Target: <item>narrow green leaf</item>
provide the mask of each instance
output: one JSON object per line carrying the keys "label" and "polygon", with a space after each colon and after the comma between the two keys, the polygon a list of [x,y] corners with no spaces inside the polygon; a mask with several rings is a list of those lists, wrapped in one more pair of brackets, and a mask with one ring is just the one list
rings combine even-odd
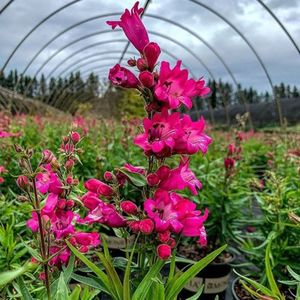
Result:
{"label": "narrow green leaf", "polygon": [[151,267],[146,275],[140,283],[134,293],[132,297],[132,300],[138,300],[145,299],[153,283],[153,279],[152,281],[151,279],[157,276],[164,264],[164,261],[160,260],[158,260],[155,264],[151,266]]}
{"label": "narrow green leaf", "polygon": [[64,271],[64,277],[66,282],[68,283],[71,277],[74,267],[75,257],[74,253],[72,253],[69,260],[67,268]]}
{"label": "narrow green leaf", "polygon": [[80,295],[81,289],[80,285],[76,285],[76,286],[69,297],[68,296],[68,300],[80,300]]}
{"label": "narrow green leaf", "polygon": [[33,299],[30,294],[24,282],[21,277],[18,277],[16,280],[19,286],[20,290],[21,293],[24,300],[33,300]]}
{"label": "narrow green leaf", "polygon": [[186,299],[187,300],[198,300],[204,289],[204,285],[201,285],[201,286],[197,293],[194,295]]}
{"label": "narrow green leaf", "polygon": [[277,285],[274,277],[272,271],[270,259],[271,251],[271,241],[270,241],[267,246],[265,256],[265,263],[266,275],[271,289],[274,294],[280,296],[281,294]]}
{"label": "narrow green leaf", "polygon": [[272,296],[273,295],[272,291],[261,284],[255,281],[240,274],[235,270],[234,271],[238,276],[244,280],[253,287],[257,290],[262,292],[263,293],[268,296]]}
{"label": "narrow green leaf", "polygon": [[115,291],[118,298],[118,299],[122,299],[122,295],[123,287],[120,279],[118,274],[111,261],[108,257],[108,259],[101,253],[97,253],[108,275],[107,275],[110,281],[111,286],[113,287]]}
{"label": "narrow green leaf", "polygon": [[65,278],[63,272],[60,275],[58,282],[57,291],[55,297],[56,300],[64,300],[68,298],[68,293],[69,295],[67,284],[66,286]]}
{"label": "narrow green leaf", "polygon": [[167,283],[168,283],[173,279],[175,271],[176,255],[175,250],[172,255],[170,266],[170,269],[168,278]]}
{"label": "narrow green leaf", "polygon": [[176,299],[177,296],[187,283],[187,282],[193,278],[204,268],[218,256],[222,251],[226,249],[227,245],[224,245],[211,253],[190,267],[182,274],[176,279],[171,280],[167,285],[166,290],[166,300],[171,300]]}
{"label": "narrow green leaf", "polygon": [[33,264],[29,263],[15,270],[6,271],[1,273],[0,274],[0,286],[3,286],[9,283],[26,272],[35,265]]}
{"label": "narrow green leaf", "polygon": [[[66,241],[67,244],[70,249],[75,255],[77,257],[88,267],[96,274],[103,283],[105,287],[106,290],[109,291],[111,290],[111,286],[109,281],[107,275],[92,262],[88,259],[81,253],[68,241]],[[115,295],[111,295],[114,296],[115,299]]]}
{"label": "narrow green leaf", "polygon": [[143,174],[136,173],[132,173],[128,171],[128,170],[124,168],[120,168],[119,171],[127,176],[134,185],[138,187],[142,187],[146,185],[147,183],[145,176],[141,175]]}
{"label": "narrow green leaf", "polygon": [[293,278],[297,281],[300,282],[300,275],[293,271],[293,269],[289,266],[287,266],[288,271]]}
{"label": "narrow green leaf", "polygon": [[104,292],[109,294],[108,290],[105,287],[103,283],[99,278],[92,276],[82,276],[75,273],[74,272],[71,276],[74,280],[78,281],[78,282],[91,287],[95,289],[100,290]]}

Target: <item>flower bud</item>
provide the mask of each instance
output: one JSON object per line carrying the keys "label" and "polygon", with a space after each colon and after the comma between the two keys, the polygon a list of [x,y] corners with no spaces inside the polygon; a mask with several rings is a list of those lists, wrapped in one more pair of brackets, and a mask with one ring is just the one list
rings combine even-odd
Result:
{"label": "flower bud", "polygon": [[77,132],[72,132],[71,135],[71,139],[74,144],[76,144],[80,141],[80,137],[81,138],[79,133]]}
{"label": "flower bud", "polygon": [[17,179],[17,184],[20,188],[24,190],[28,187],[29,183],[29,182],[28,178],[24,175],[20,175]]}
{"label": "flower bud", "polygon": [[27,202],[28,200],[29,199],[25,196],[20,195],[20,196],[17,197],[18,201],[23,202]]}
{"label": "flower bud", "polygon": [[158,178],[157,174],[153,173],[150,173],[147,177],[147,182],[149,186],[156,186],[159,182],[159,176]]}
{"label": "flower bud", "polygon": [[144,219],[139,222],[139,228],[142,233],[147,235],[152,233],[152,232],[154,228],[154,224],[152,220],[150,219]]}
{"label": "flower bud", "polygon": [[14,148],[17,153],[21,153],[23,151],[22,147],[16,144],[14,144]]}
{"label": "flower bud", "polygon": [[173,250],[176,246],[176,242],[174,238],[170,238],[167,242],[167,243]]}
{"label": "flower bud", "polygon": [[47,164],[48,164],[54,161],[55,160],[55,156],[54,155],[51,151],[46,149],[47,150],[43,150],[42,155],[43,155],[42,159],[42,163]]}
{"label": "flower bud", "polygon": [[153,74],[148,71],[144,71],[139,74],[139,79],[143,86],[145,86],[147,88],[151,88],[154,84],[154,79]]}
{"label": "flower bud", "polygon": [[141,58],[139,58],[136,63],[137,64],[137,68],[141,71],[143,71],[147,69],[147,63],[145,59]]}
{"label": "flower bud", "polygon": [[132,58],[127,61],[128,65],[132,67],[136,66],[136,60]]}
{"label": "flower bud", "polygon": [[78,178],[74,178],[73,181],[73,185],[78,185],[79,183],[79,182]]}
{"label": "flower bud", "polygon": [[145,47],[143,51],[147,62],[148,68],[152,71],[156,63],[161,52],[161,50],[158,44],[153,42],[149,42]]}
{"label": "flower bud", "polygon": [[108,171],[107,170],[104,174],[104,177],[105,181],[109,182],[113,181],[114,176],[112,172]]}
{"label": "flower bud", "polygon": [[233,155],[235,151],[235,147],[234,144],[229,144],[228,147],[228,155]]}
{"label": "flower bud", "polygon": [[225,169],[228,170],[233,168],[235,164],[235,160],[231,158],[227,158],[229,157],[225,158],[224,163]]}
{"label": "flower bud", "polygon": [[68,160],[67,160],[65,164],[65,168],[68,170],[71,170],[75,164],[74,160],[70,159]]}
{"label": "flower bud", "polygon": [[66,182],[68,185],[72,185],[73,184],[73,180],[72,176],[69,175],[68,177],[67,175]]}
{"label": "flower bud", "polygon": [[68,136],[64,136],[62,139],[64,143],[68,143],[69,141],[69,137]]}
{"label": "flower bud", "polygon": [[66,203],[66,207],[68,208],[72,208],[74,206],[75,202],[72,200],[68,200]]}
{"label": "flower bud", "polygon": [[165,244],[162,244],[157,247],[157,253],[158,257],[162,259],[163,260],[164,260],[168,259],[171,255],[171,247],[169,245]]}
{"label": "flower bud", "polygon": [[170,238],[170,232],[168,231],[164,231],[166,232],[159,233],[158,236],[159,241],[161,241],[163,243],[169,242],[168,241]]}
{"label": "flower bud", "polygon": [[57,207],[61,209],[64,209],[66,205],[66,202],[68,202],[64,199],[60,199],[58,202]]}
{"label": "flower bud", "polygon": [[129,224],[128,224],[130,228],[133,232],[138,233],[140,229],[139,226],[140,221],[131,221],[133,222],[129,222]]}
{"label": "flower bud", "polygon": [[137,213],[138,209],[136,205],[136,204],[131,201],[128,200],[126,201],[121,202],[120,206],[124,213],[125,212],[126,214],[135,215]]}

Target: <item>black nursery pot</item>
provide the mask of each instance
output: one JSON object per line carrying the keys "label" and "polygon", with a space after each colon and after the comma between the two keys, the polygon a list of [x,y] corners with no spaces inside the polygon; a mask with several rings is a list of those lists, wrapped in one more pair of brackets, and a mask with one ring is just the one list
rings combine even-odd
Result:
{"label": "black nursery pot", "polygon": [[[196,277],[189,281],[179,295],[179,299],[183,300],[195,295],[202,285],[204,283],[204,288],[202,294],[198,299],[205,300],[214,300],[218,294],[220,300],[225,300],[226,290],[228,286],[232,268],[230,264],[234,259],[236,257],[232,256],[232,258],[226,262],[220,263],[213,262],[206,267],[198,273]],[[187,265],[182,263],[177,263],[178,268],[182,269]]]}
{"label": "black nursery pot", "polygon": [[237,283],[239,279],[240,278],[237,278],[233,280],[231,288],[232,295],[234,300],[241,300],[238,296],[235,291],[235,286]]}

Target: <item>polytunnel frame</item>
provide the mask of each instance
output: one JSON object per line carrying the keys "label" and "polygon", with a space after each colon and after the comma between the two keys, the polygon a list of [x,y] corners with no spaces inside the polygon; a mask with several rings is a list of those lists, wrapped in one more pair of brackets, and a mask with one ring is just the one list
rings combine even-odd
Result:
{"label": "polytunnel frame", "polygon": [[[1,71],[3,72],[8,63],[18,49],[29,36],[40,26],[52,17],[64,9],[76,3],[81,1],[82,0],[77,0],[68,3],[60,7],[56,10],[50,14],[36,25],[30,32],[26,34],[24,38],[19,42],[17,46],[12,52],[8,59],[6,61]],[[261,1],[260,0],[256,0],[264,9],[268,11],[268,12],[271,16],[279,25],[288,37],[293,44],[299,54],[300,52],[299,48],[294,40],[285,27],[280,21],[277,17],[268,6]],[[0,15],[4,12],[13,1],[14,0],[10,0],[0,11]],[[193,0],[189,0],[199,5],[200,5],[198,1]],[[146,1],[145,9],[147,7],[150,2],[151,1]],[[129,43],[125,48],[123,53],[125,53],[127,50]]]}
{"label": "polytunnel frame", "polygon": [[[62,31],[53,37],[35,54],[31,60],[27,65],[21,74],[24,74],[38,56],[44,50],[55,40],[60,36],[72,29],[76,27],[99,18],[107,17],[116,15],[118,16],[122,13],[112,13],[108,14],[104,14],[96,16],[83,20],[72,25]],[[206,41],[198,35],[194,33],[184,26],[180,24],[162,17],[157,17],[159,16],[145,14],[145,16],[154,18],[159,19],[172,24],[190,33],[191,34],[203,43],[216,55],[223,65],[229,74],[237,88],[237,82],[230,69],[227,65],[223,59],[211,45]],[[47,60],[36,72],[33,78],[36,77],[43,68],[55,55],[51,55]],[[224,101],[224,107],[226,114],[227,123],[229,123],[228,109],[226,101]],[[242,100],[245,106],[245,110],[249,112],[245,99]],[[18,87],[19,81],[18,82],[16,88]],[[105,33],[107,32],[105,29]],[[75,40],[78,41],[79,39]],[[54,53],[55,54],[58,52]],[[31,83],[32,85],[32,80]]]}
{"label": "polytunnel frame", "polygon": [[[212,72],[199,56],[198,56],[186,46],[183,44],[167,36],[156,32],[150,31],[148,32],[154,35],[159,36],[170,41],[171,41],[185,50],[195,58],[204,68],[209,74],[213,80],[217,81],[216,80]],[[55,69],[60,65],[64,64],[67,61],[71,58],[79,53],[81,53],[85,50],[95,46],[95,47],[99,45],[99,43],[100,42],[89,45],[88,45],[72,53],[68,56],[59,64],[53,69]],[[212,123],[214,123],[214,118],[212,110],[210,103],[209,104],[209,109]],[[117,40],[112,40],[113,43],[113,41],[117,41],[121,42],[122,41],[127,42],[126,38],[121,40],[119,39]],[[68,46],[66,44],[65,46],[60,49],[64,49]],[[223,91],[219,90],[220,93],[223,98],[222,92]],[[198,116],[199,115],[199,111],[196,106]],[[72,40],[69,44],[74,44]],[[117,32],[121,30],[116,30],[113,32]],[[56,55],[59,54],[59,50],[58,52],[57,50]],[[216,81],[217,87],[219,89],[217,82]],[[83,37],[80,39],[84,39],[84,35]],[[105,41],[106,44],[109,41]]]}
{"label": "polytunnel frame", "polygon": [[[85,71],[79,73],[82,75],[88,75],[87,72],[92,72],[90,71],[97,69],[98,67],[96,66],[92,66],[94,67],[91,67],[87,70],[83,70]],[[55,104],[59,103],[60,105],[60,102],[64,102],[65,98],[65,97],[61,99],[62,100],[58,102],[56,98]],[[86,82],[85,82],[79,87],[87,85],[86,84]],[[193,77],[195,76],[192,71],[190,72]],[[73,83],[71,81],[67,86],[67,87],[71,84]],[[82,93],[76,96],[80,97],[82,94]],[[184,67],[187,68],[188,68],[187,66],[183,64]],[[98,66],[102,68],[105,66]],[[77,100],[79,98],[76,98],[73,100]],[[174,59],[177,59],[175,56]],[[101,61],[100,59],[99,63]],[[119,53],[121,52],[120,50]],[[106,70],[107,72],[107,69]],[[75,81],[75,78],[74,79]]]}

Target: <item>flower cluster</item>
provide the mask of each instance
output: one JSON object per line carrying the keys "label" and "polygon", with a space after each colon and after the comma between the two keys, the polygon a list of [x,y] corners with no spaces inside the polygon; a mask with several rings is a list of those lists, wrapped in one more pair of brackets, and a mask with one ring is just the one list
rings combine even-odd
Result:
{"label": "flower cluster", "polygon": [[[44,240],[41,249],[41,256],[44,260],[48,260],[48,266],[61,268],[60,267],[67,264],[71,253],[64,240],[68,239],[80,252],[85,253],[91,248],[100,244],[99,234],[95,232],[84,232],[76,229],[75,225],[80,223],[80,216],[74,211],[75,205],[73,189],[78,183],[78,179],[73,177],[72,170],[77,160],[77,153],[81,150],[76,147],[80,140],[80,136],[78,132],[71,132],[68,136],[64,137],[60,148],[62,159],[58,159],[50,150],[44,150],[42,154],[42,158],[37,171],[32,173],[32,168],[30,162],[30,151],[24,151],[19,147],[19,152],[24,152],[20,164],[31,176],[20,175],[17,180],[18,186],[28,195],[28,200],[32,203],[33,209],[31,218],[27,222],[27,226],[31,231],[40,235],[39,239]],[[45,199],[43,206],[41,199]],[[40,276],[43,278],[44,274]]]}
{"label": "flower cluster", "polygon": [[[134,139],[134,143],[143,150],[148,160],[148,169],[127,164],[113,171],[104,172],[104,182],[97,179],[90,179],[84,184],[88,192],[80,199],[87,209],[86,217],[77,221],[84,224],[98,223],[114,228],[122,228],[133,233],[144,235],[145,240],[149,239],[149,244],[154,245],[158,256],[162,259],[167,259],[171,255],[172,249],[176,246],[180,236],[197,237],[201,246],[206,246],[206,235],[204,223],[208,216],[208,209],[203,212],[199,211],[194,202],[180,195],[180,191],[187,189],[195,196],[201,187],[201,183],[189,167],[190,156],[199,152],[205,154],[212,139],[205,134],[205,119],[193,121],[188,114],[181,116],[179,112],[169,111],[179,108],[183,105],[190,109],[193,97],[207,95],[210,90],[205,84],[204,79],[195,80],[190,78],[187,70],[182,69],[180,60],[172,69],[167,61],[161,61],[159,72],[155,69],[161,52],[159,45],[149,40],[148,33],[140,17],[143,11],[136,2],[131,11],[126,10],[119,21],[107,21],[112,28],[121,27],[132,45],[139,51],[140,57],[136,59],[129,59],[128,66],[136,68],[138,75],[126,68],[118,64],[109,70],[109,79],[115,86],[138,89],[145,100],[145,108],[149,116],[143,120],[144,131]],[[139,199],[131,200],[122,198],[122,189],[126,183],[132,184],[140,193]],[[175,155],[180,155],[179,167],[171,168],[166,163],[166,158]]]}
{"label": "flower cluster", "polygon": [[[5,167],[0,165],[0,174],[6,173],[7,171]],[[3,177],[0,176],[0,184],[4,182],[5,181]]]}

